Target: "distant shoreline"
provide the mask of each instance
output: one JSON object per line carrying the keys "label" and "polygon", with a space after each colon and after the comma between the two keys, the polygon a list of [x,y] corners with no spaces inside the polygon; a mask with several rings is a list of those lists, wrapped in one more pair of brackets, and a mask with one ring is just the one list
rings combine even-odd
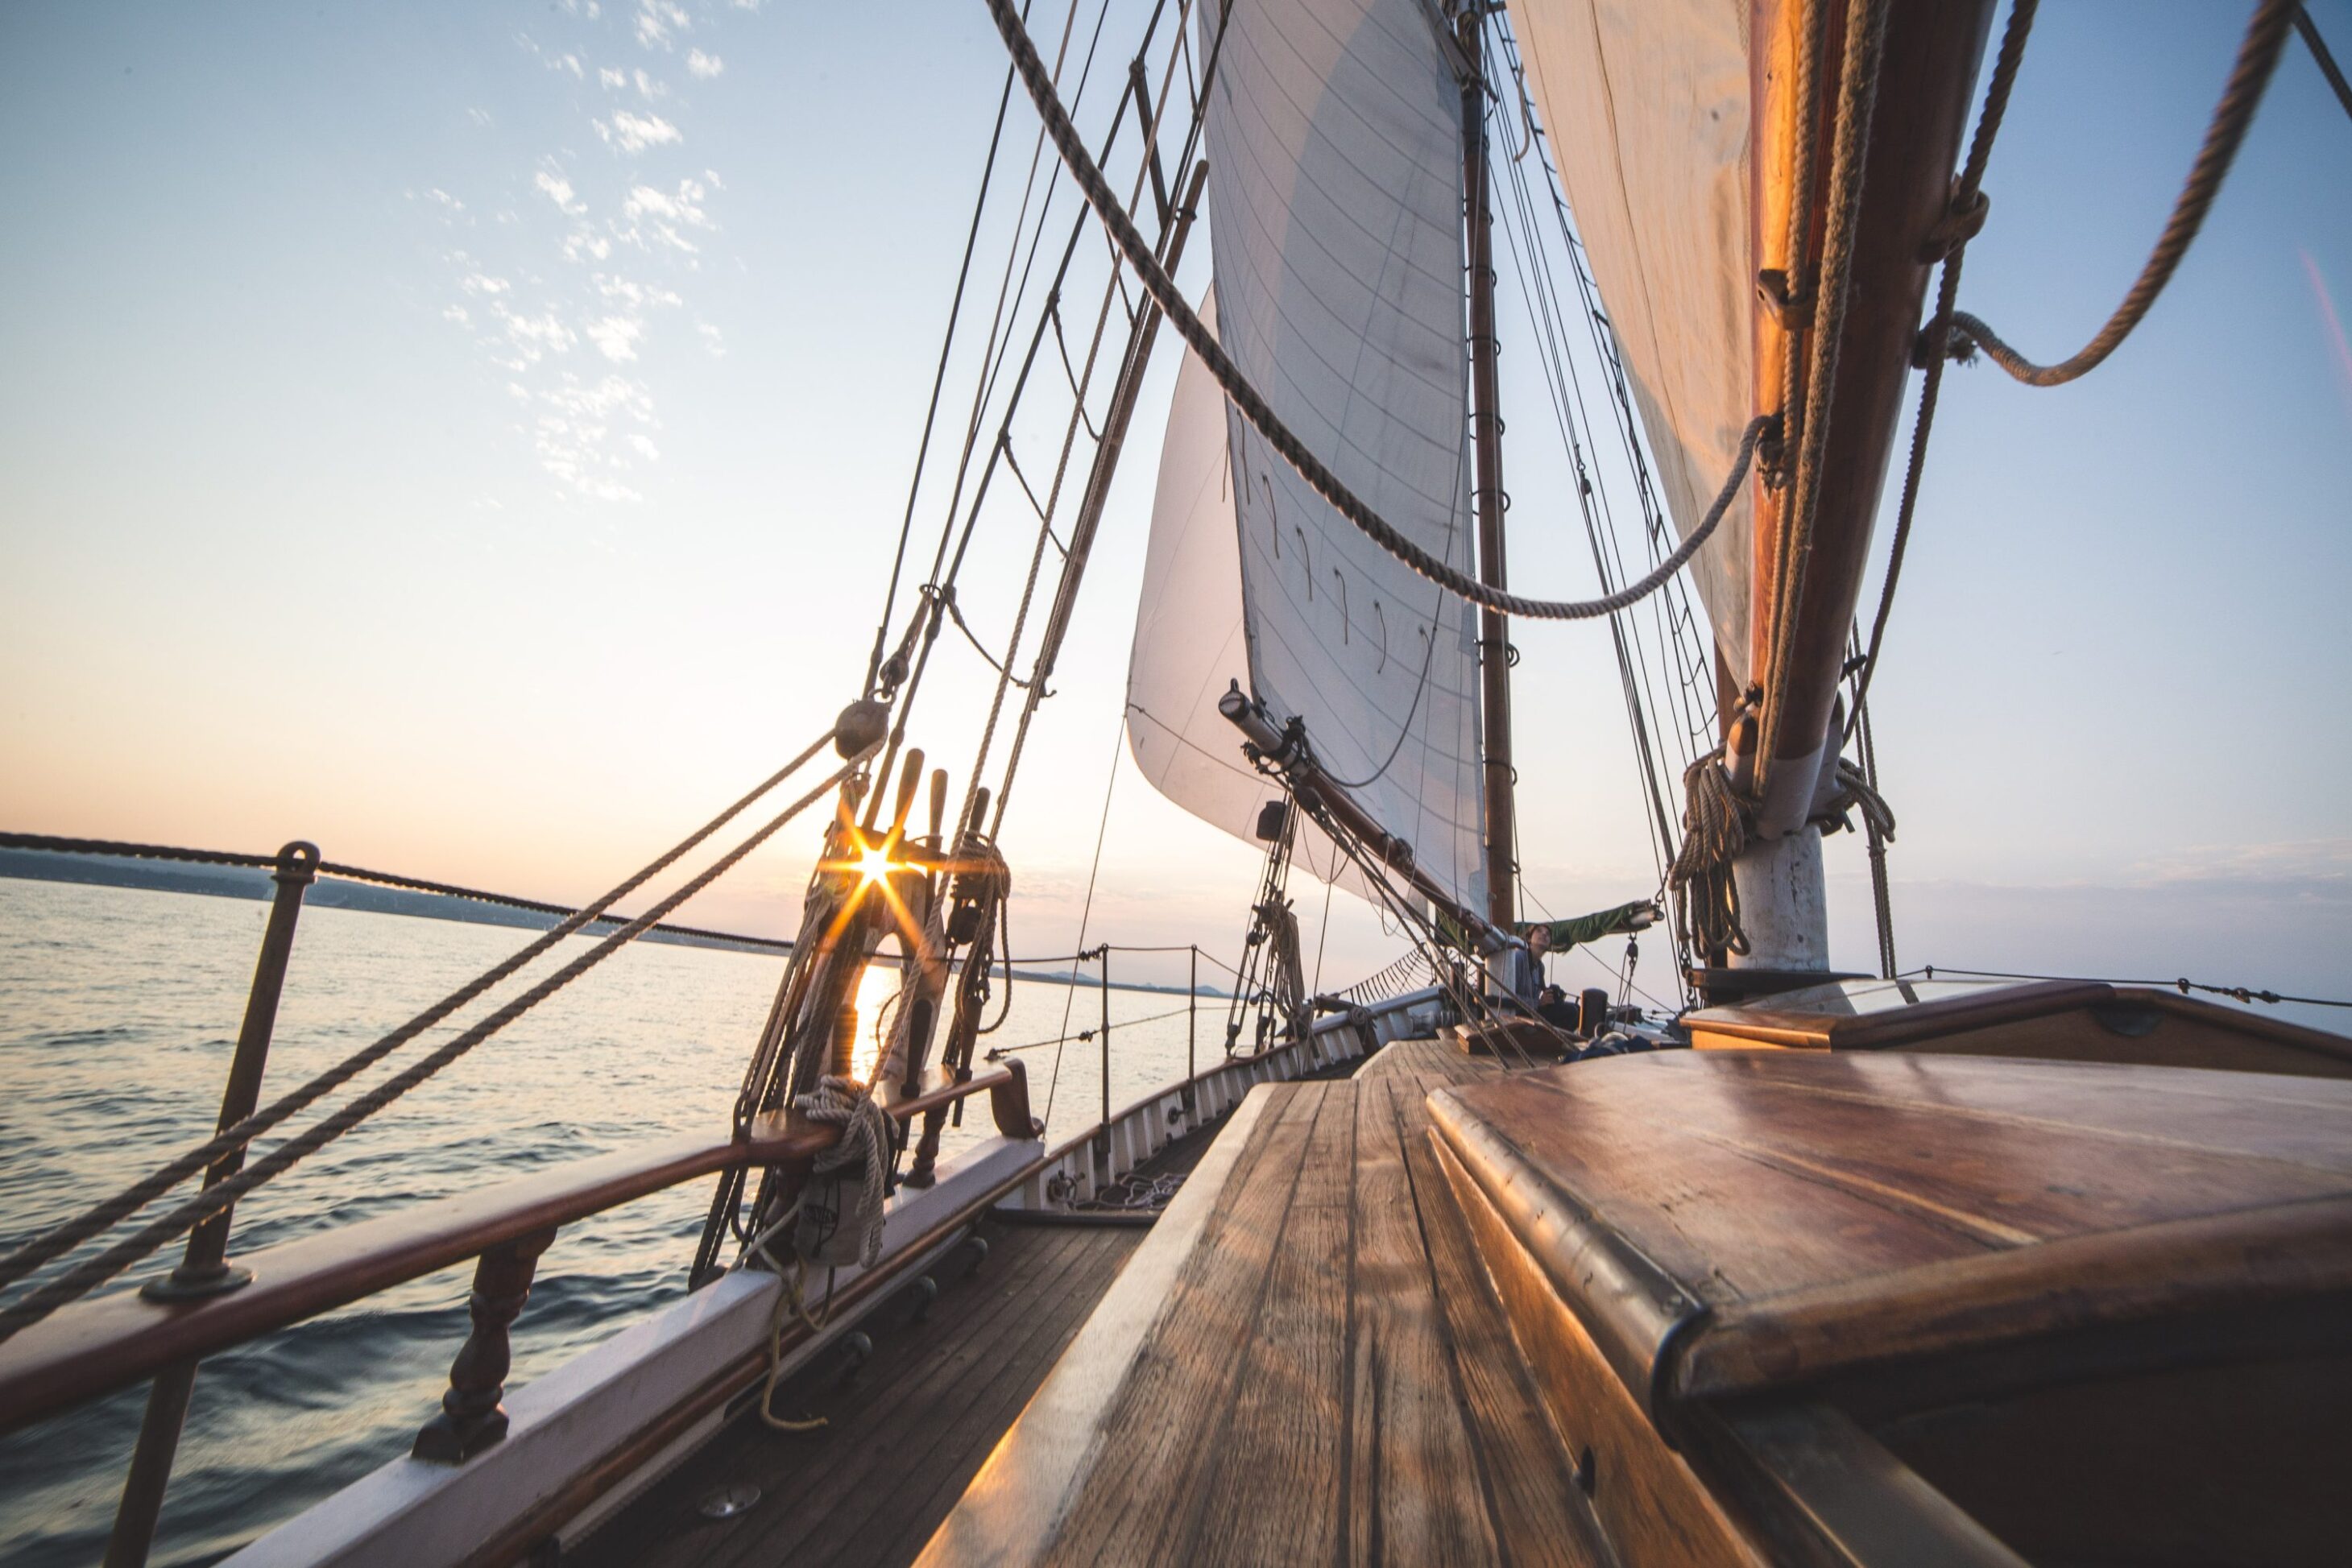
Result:
{"label": "distant shoreline", "polygon": [[[0,849],[0,878],[167,892],[260,902],[273,896],[271,872],[263,868],[149,860],[133,857]],[[555,925],[559,917],[537,912],[322,875],[306,891],[305,905],[542,931]],[[785,956],[793,945],[783,940],[656,930],[641,935],[640,941],[778,957]],[[1023,967],[1011,972],[1018,980],[1095,988],[1099,982]],[[1112,989],[1184,996],[1185,988],[1113,980]],[[607,918],[590,923],[583,935],[604,936],[622,927],[623,919]],[[1226,993],[1203,986],[1196,994],[1223,1001]]]}

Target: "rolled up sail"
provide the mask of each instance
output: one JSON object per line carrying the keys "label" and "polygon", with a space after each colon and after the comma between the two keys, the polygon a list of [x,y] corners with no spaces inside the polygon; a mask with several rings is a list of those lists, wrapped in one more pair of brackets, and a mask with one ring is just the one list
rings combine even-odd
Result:
{"label": "rolled up sail", "polygon": [[[1425,550],[1466,569],[1473,567],[1463,285],[1460,87],[1422,0],[1301,0],[1202,10],[1219,62],[1207,118],[1208,188],[1219,336],[1243,372],[1348,486]],[[1365,538],[1302,481],[1188,363],[1171,415],[1130,686],[1130,740],[1139,763],[1172,798],[1210,821],[1242,833],[1239,737],[1209,713],[1230,678],[1241,678],[1277,726],[1299,720],[1320,768],[1386,831],[1408,842],[1427,878],[1472,910],[1486,904],[1475,614]],[[1217,530],[1202,517],[1227,519],[1215,590],[1237,599],[1237,620],[1195,617],[1213,574],[1186,541]],[[1162,677],[1178,664],[1160,645],[1171,637],[1210,650],[1181,696]],[[1223,450],[1201,432],[1207,399],[1223,413]],[[1301,859],[1328,878],[1328,856],[1307,845]]]}
{"label": "rolled up sail", "polygon": [[[1731,469],[1752,405],[1748,0],[1508,0],[1508,10],[1570,209],[1613,329],[1671,519],[1684,536],[1702,519]],[[1690,569],[1735,684],[1748,683],[1753,521],[1751,495],[1745,487]]]}

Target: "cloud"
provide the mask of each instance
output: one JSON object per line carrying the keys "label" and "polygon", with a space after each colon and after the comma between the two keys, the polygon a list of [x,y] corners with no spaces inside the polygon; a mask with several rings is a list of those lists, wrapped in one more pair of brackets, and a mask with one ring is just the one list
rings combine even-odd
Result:
{"label": "cloud", "polygon": [[609,316],[587,325],[586,337],[610,360],[615,361],[634,361],[637,357],[635,345],[643,337],[643,323],[632,318]]}
{"label": "cloud", "polygon": [[698,320],[696,324],[697,330],[702,339],[707,350],[714,357],[724,357],[725,351],[722,335],[719,328],[707,321]]}
{"label": "cloud", "polygon": [[493,116],[488,110],[479,108],[470,108],[467,111],[468,117],[476,125],[487,127],[494,123]]}
{"label": "cloud", "polygon": [[576,264],[590,260],[602,261],[609,257],[612,248],[612,240],[583,225],[568,234],[562,242],[562,249],[564,258]]}
{"label": "cloud", "polygon": [[653,442],[641,433],[631,433],[627,438],[628,444],[647,461],[657,461],[659,456],[658,449]]}
{"label": "cloud", "polygon": [[509,291],[511,285],[507,279],[492,277],[475,271],[460,280],[460,287],[469,294],[483,297],[494,297],[503,295]]}
{"label": "cloud", "polygon": [[542,170],[535,175],[534,183],[537,189],[546,193],[561,211],[569,215],[577,216],[586,214],[586,204],[577,199],[570,182],[562,176]]}
{"label": "cloud", "polygon": [[703,205],[709,192],[703,182],[689,177],[680,181],[674,193],[643,184],[633,187],[623,206],[630,224],[623,237],[642,246],[651,242],[688,254],[696,254],[699,248],[684,235],[684,228],[714,228]]}
{"label": "cloud", "polygon": [[469,326],[471,322],[470,313],[461,305],[454,304],[445,308],[442,318],[460,326]]}
{"label": "cloud", "polygon": [[723,58],[695,48],[688,56],[687,66],[690,74],[698,78],[709,79],[719,76],[725,68]]}
{"label": "cloud", "polygon": [[598,73],[600,84],[608,89],[622,89],[628,85],[629,78],[625,70],[610,68],[601,68]]}
{"label": "cloud", "polygon": [[677,144],[684,139],[676,125],[658,116],[640,116],[626,110],[616,111],[610,122],[595,121],[598,132],[607,142],[633,154],[650,146]]}
{"label": "cloud", "polygon": [[691,30],[690,19],[683,8],[672,0],[641,0],[635,22],[635,37],[642,47],[671,48],[673,31]]}
{"label": "cloud", "polygon": [[656,285],[647,287],[624,276],[600,274],[595,275],[594,281],[598,293],[606,299],[625,303],[634,309],[673,307],[682,304],[682,298],[676,291]]}

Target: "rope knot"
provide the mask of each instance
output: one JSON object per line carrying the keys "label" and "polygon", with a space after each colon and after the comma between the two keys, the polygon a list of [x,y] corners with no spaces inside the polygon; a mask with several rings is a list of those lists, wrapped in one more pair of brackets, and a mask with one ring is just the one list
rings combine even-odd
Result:
{"label": "rope knot", "polygon": [[1921,264],[1933,266],[1945,260],[1981,233],[1989,214],[1990,198],[1981,189],[1970,191],[1955,191],[1944,214],[1931,225],[1918,253]]}

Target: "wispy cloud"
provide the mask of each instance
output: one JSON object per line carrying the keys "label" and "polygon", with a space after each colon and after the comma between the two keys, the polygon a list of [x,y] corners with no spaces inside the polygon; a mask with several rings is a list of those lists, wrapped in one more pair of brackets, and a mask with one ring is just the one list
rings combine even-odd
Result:
{"label": "wispy cloud", "polygon": [[646,49],[672,56],[695,82],[716,82],[728,69],[714,45],[725,16],[714,0],[689,8],[675,0],[625,0],[605,19],[600,0],[552,0],[552,24],[572,35],[552,45],[518,33],[520,55],[557,78],[592,85],[602,109],[583,103],[567,83],[541,89],[577,119],[574,130],[548,131],[552,145],[576,144],[578,129],[592,129],[614,155],[610,161],[551,152],[489,187],[449,182],[409,193],[420,208],[465,235],[468,250],[445,249],[450,288],[441,317],[475,343],[539,468],[567,494],[595,503],[640,500],[646,473],[662,458],[653,381],[686,340],[712,359],[727,352],[721,329],[689,308],[686,296],[702,264],[702,246],[720,231],[710,204],[723,184],[715,170],[680,178],[655,172],[688,137],[658,57],[643,66],[591,64],[612,51],[617,28]]}
{"label": "wispy cloud", "polygon": [[684,138],[677,126],[657,115],[639,115],[624,109],[615,112],[610,121],[596,121],[596,130],[604,140],[625,152],[638,152],[649,147],[678,144]]}
{"label": "wispy cloud", "polygon": [[635,345],[645,334],[642,321],[632,317],[608,316],[589,324],[586,329],[587,337],[607,359],[615,361],[634,361],[637,357]]}
{"label": "wispy cloud", "polygon": [[534,183],[537,189],[548,195],[560,210],[568,215],[578,216],[585,214],[587,210],[585,204],[578,200],[569,180],[559,174],[543,170],[535,174]]}
{"label": "wispy cloud", "polygon": [[690,30],[691,21],[687,12],[672,0],[641,0],[635,20],[635,30],[637,40],[642,47],[668,48],[673,47],[673,37],[676,33]]}

